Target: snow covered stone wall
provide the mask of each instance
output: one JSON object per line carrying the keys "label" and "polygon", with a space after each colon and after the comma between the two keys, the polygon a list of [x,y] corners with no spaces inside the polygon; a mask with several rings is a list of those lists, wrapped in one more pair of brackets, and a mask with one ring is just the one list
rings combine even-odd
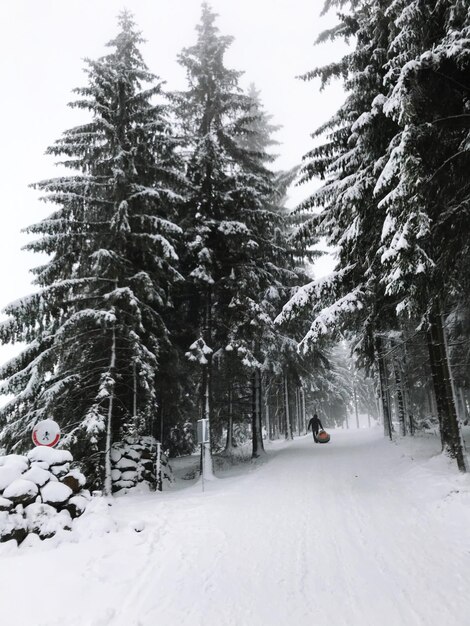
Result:
{"label": "snow covered stone wall", "polygon": [[[121,441],[113,444],[111,454],[113,493],[126,493],[128,489],[141,485],[145,485],[151,489],[155,489],[156,483],[156,439],[150,436],[134,437],[128,436]],[[162,483],[168,485],[172,484],[174,480],[167,456],[162,453],[161,460]]]}
{"label": "snow covered stone wall", "polygon": [[32,450],[25,456],[12,454],[0,457],[0,543],[14,539],[20,544],[30,532],[36,534],[42,539],[50,538],[60,530],[71,530],[72,520],[83,513],[90,498],[90,493],[83,489],[86,481],[85,476],[76,469],[71,469],[72,456],[68,451],[39,446]]}

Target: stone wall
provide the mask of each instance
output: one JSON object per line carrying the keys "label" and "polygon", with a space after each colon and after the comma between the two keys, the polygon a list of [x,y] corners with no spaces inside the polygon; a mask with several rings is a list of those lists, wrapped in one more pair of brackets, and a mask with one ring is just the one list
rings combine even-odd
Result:
{"label": "stone wall", "polygon": [[39,446],[29,452],[26,456],[13,454],[0,457],[0,543],[13,539],[21,543],[29,533],[35,533],[42,539],[50,538],[60,530],[71,530],[72,520],[83,513],[91,496],[89,492],[83,488],[86,482],[85,476],[76,469],[71,469],[72,457],[68,451]]}
{"label": "stone wall", "polygon": [[[113,493],[125,493],[130,489],[139,485],[146,485],[151,489],[155,489],[156,483],[155,471],[156,459],[156,440],[150,436],[134,437],[127,436],[121,441],[113,444],[111,453]],[[167,456],[162,453],[162,477],[163,485],[168,486],[174,481]]]}

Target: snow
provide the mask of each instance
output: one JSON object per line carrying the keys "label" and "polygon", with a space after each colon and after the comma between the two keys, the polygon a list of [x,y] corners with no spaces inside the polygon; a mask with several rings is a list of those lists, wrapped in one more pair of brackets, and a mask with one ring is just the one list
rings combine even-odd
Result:
{"label": "snow", "polygon": [[[0,546],[0,587],[2,591],[2,621],[12,626],[31,624],[38,626],[152,626],[157,623],[182,626],[313,626],[465,626],[468,622],[470,599],[466,591],[470,561],[470,476],[460,474],[446,457],[439,454],[439,441],[433,435],[393,444],[385,440],[380,429],[331,430],[332,440],[327,446],[314,445],[310,436],[268,445],[267,461],[235,467],[201,489],[200,483],[180,480],[176,490],[113,499],[93,498],[83,516],[74,522],[69,541],[55,537],[40,543],[30,538],[21,548],[12,550],[11,542]],[[44,603],[44,593],[54,588],[54,603]],[[181,460],[197,465],[197,456]],[[86,598],[75,611],[77,598]],[[21,601],[26,588],[29,602]]]}
{"label": "snow", "polygon": [[27,470],[28,464],[24,456],[13,454],[4,456],[0,456],[0,467],[6,466],[11,467],[17,467],[21,472]]}
{"label": "snow", "polygon": [[71,519],[63,516],[64,511],[58,515],[56,510],[51,506],[47,504],[37,503],[32,503],[25,510],[28,527],[43,537],[50,537],[64,529],[64,526],[71,527]]}
{"label": "snow", "polygon": [[131,471],[126,471],[122,472],[120,479],[124,481],[136,481],[138,476],[137,471],[135,471],[129,470]]}
{"label": "snow", "polygon": [[70,465],[71,464],[67,463],[63,465],[56,465],[52,467],[51,466],[51,471],[54,475],[55,476],[59,477],[64,475],[68,473],[70,468]]}
{"label": "snow", "polygon": [[123,456],[123,452],[120,450],[116,448],[113,448],[110,453],[111,459],[111,460],[113,463],[117,463],[121,458]]}
{"label": "snow", "polygon": [[137,467],[137,463],[133,460],[123,457],[115,464],[115,468],[121,471],[136,471],[138,466]]}
{"label": "snow", "polygon": [[64,503],[73,493],[72,489],[66,485],[62,483],[58,482],[50,482],[41,488],[41,496],[44,502],[53,504],[58,503]]}
{"label": "snow", "polygon": [[0,497],[0,511],[5,511],[10,510],[13,506],[13,502],[1,496]]}
{"label": "snow", "polygon": [[26,467],[23,468],[20,464],[11,465],[5,466],[0,467],[0,491],[2,491],[10,485],[14,480],[18,479],[23,472]]}
{"label": "snow", "polygon": [[3,496],[8,499],[33,499],[38,493],[38,487],[35,483],[30,480],[26,480],[22,478],[19,478],[10,483],[3,493]]}
{"label": "snow", "polygon": [[43,446],[38,446],[30,451],[27,456],[31,462],[42,462],[46,463],[50,466],[57,465],[61,465],[72,461],[73,459],[71,453],[65,450],[59,450]]}
{"label": "snow", "polygon": [[75,468],[71,470],[68,473],[62,480],[66,479],[69,476],[73,477],[78,483],[79,487],[84,487],[86,483],[86,477],[77,469]]}

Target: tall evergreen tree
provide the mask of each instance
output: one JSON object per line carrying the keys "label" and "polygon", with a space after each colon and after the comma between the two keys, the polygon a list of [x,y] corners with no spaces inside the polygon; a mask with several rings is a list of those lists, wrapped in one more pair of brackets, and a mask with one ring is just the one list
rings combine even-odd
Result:
{"label": "tall evergreen tree", "polygon": [[338,338],[351,332],[355,339],[355,350],[367,364],[373,361],[381,350],[379,333],[393,326],[395,322],[393,298],[387,294],[381,281],[382,269],[376,250],[380,245],[384,211],[380,209],[374,191],[377,180],[384,166],[388,141],[395,135],[396,125],[384,114],[383,107],[386,98],[383,85],[386,68],[389,28],[385,14],[388,3],[384,0],[373,2],[328,2],[324,7],[350,5],[350,12],[340,15],[341,24],[319,36],[319,43],[328,39],[355,38],[356,46],[337,62],[314,70],[304,76],[305,81],[319,78],[323,87],[333,78],[343,78],[347,96],[345,102],[329,121],[315,132],[315,136],[326,139],[306,155],[301,182],[317,177],[325,180],[324,184],[298,208],[297,213],[303,221],[294,236],[311,246],[322,236],[335,251],[337,262],[335,271],[331,276],[312,281],[298,291],[284,309],[280,319],[287,319],[308,313],[313,320],[301,343],[301,348],[308,353],[324,335],[336,333]]}
{"label": "tall evergreen tree", "polygon": [[[266,130],[266,123],[252,99],[244,94],[238,84],[240,72],[225,68],[224,56],[233,38],[220,35],[215,24],[216,14],[204,3],[201,21],[197,28],[197,43],[180,54],[180,62],[187,71],[189,90],[177,96],[178,111],[188,142],[189,156],[187,170],[194,189],[185,206],[181,222],[187,238],[187,251],[183,259],[191,287],[187,309],[188,317],[197,320],[190,355],[202,365],[201,414],[213,417],[211,382],[214,373],[212,359],[231,351],[253,375],[253,385],[259,389],[262,353],[260,337],[270,322],[260,303],[276,272],[276,255],[286,252],[276,243],[275,229],[282,219],[272,203],[275,193],[275,176],[267,167],[270,159],[265,150],[270,140],[260,132],[260,123]],[[259,411],[252,424],[260,424]],[[256,443],[262,447],[260,435]],[[260,407],[259,399],[253,402]]]}
{"label": "tall evergreen tree", "polygon": [[[306,348],[322,334],[351,324],[361,331],[359,352],[379,362],[379,372],[385,373],[384,333],[402,326],[405,313],[428,330],[431,366],[444,446],[457,460],[463,470],[464,464],[451,384],[442,321],[442,304],[461,297],[468,273],[465,237],[450,236],[456,226],[465,220],[469,184],[464,174],[468,158],[468,10],[460,0],[446,2],[362,1],[328,1],[325,7],[349,5],[350,11],[341,17],[343,23],[321,37],[355,36],[355,48],[339,62],[312,72],[306,78],[320,77],[324,83],[332,77],[343,77],[349,93],[345,104],[319,132],[330,131],[329,139],[309,154],[304,172],[307,179],[317,174],[328,181],[300,210],[309,212],[315,205],[324,206],[323,211],[307,220],[299,230],[299,235],[311,240],[323,234],[338,251],[337,271],[331,279],[309,285],[288,304],[283,317],[289,317],[306,304],[314,309],[314,322],[303,343]],[[384,414],[389,415],[387,393],[382,379]]]}
{"label": "tall evergreen tree", "polygon": [[423,319],[428,332],[429,353],[443,446],[456,458],[460,469],[465,469],[464,455],[443,321],[445,314],[466,297],[469,276],[468,211],[470,192],[467,173],[470,162],[469,123],[470,59],[468,48],[470,21],[467,3],[445,0],[438,2],[415,1],[410,3],[394,2],[387,13],[393,27],[390,58],[386,80],[389,90],[385,111],[400,127],[389,149],[387,164],[377,188],[387,193],[381,202],[387,212],[382,238],[381,257],[385,271],[384,282],[387,291],[401,299],[398,308]]}
{"label": "tall evergreen tree", "polygon": [[88,86],[74,90],[79,98],[70,105],[91,114],[91,121],[67,131],[47,152],[59,157],[72,174],[41,182],[34,186],[46,193],[45,200],[59,205],[51,216],[27,230],[41,236],[27,248],[52,255],[46,264],[34,270],[38,292],[6,307],[9,318],[0,331],[1,342],[25,342],[28,346],[15,358],[1,368],[2,391],[15,396],[1,411],[2,441],[11,449],[23,448],[34,424],[45,416],[57,419],[65,434],[65,441],[75,449],[77,457],[87,463],[89,473],[110,492],[110,448],[112,440],[121,435],[124,429],[149,431],[158,398],[158,368],[168,346],[165,317],[171,304],[171,287],[179,278],[175,245],[182,231],[173,221],[183,183],[174,140],[161,99],[161,86],[145,66],[139,48],[142,39],[127,11],[119,15],[119,35],[109,43],[110,53],[96,61],[87,61]]}

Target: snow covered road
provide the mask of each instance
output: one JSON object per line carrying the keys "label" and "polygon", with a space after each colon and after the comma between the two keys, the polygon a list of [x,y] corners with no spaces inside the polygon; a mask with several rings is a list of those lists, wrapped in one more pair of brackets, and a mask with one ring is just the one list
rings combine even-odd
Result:
{"label": "snow covered road", "polygon": [[465,626],[470,623],[470,478],[459,474],[445,458],[436,455],[436,441],[426,441],[416,448],[413,460],[403,447],[386,442],[378,429],[355,431],[334,431],[331,444],[314,446],[310,436],[270,446],[268,463],[256,465],[245,475],[215,480],[202,495],[197,485],[178,491],[117,499],[109,511],[119,531],[51,549],[40,547],[24,548],[0,557],[1,623],[13,626],[231,626]]}

